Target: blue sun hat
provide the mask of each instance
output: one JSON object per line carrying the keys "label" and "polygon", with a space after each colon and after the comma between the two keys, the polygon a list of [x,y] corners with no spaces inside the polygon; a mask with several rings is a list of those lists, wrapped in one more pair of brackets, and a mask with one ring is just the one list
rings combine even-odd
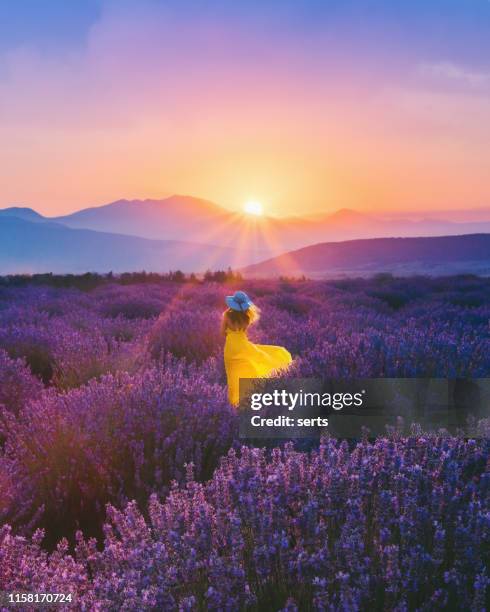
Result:
{"label": "blue sun hat", "polygon": [[241,291],[236,291],[234,295],[230,296],[226,296],[225,301],[228,307],[236,311],[244,312],[254,304],[249,297],[245,292]]}

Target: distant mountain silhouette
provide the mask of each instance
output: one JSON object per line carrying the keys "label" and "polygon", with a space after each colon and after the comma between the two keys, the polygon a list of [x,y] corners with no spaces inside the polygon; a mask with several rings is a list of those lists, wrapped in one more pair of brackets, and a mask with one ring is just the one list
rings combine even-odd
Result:
{"label": "distant mountain silhouette", "polygon": [[162,272],[179,269],[186,272],[242,266],[254,259],[254,255],[244,250],[225,248],[182,241],[159,241],[124,235],[68,228],[61,224],[48,221],[42,222],[33,222],[3,213],[0,217],[0,274],[51,272],[60,273],[73,273],[90,271],[99,272],[116,272],[144,270]]}
{"label": "distant mountain silhouette", "polygon": [[46,218],[31,208],[25,207],[12,206],[4,209],[0,209],[0,217],[15,217],[29,221],[34,222],[42,222],[46,221]]}
{"label": "distant mountain silhouette", "polygon": [[84,209],[69,215],[52,218],[43,217],[31,209],[14,207],[0,211],[0,215],[16,216],[32,221],[54,221],[72,228],[96,230],[162,240],[182,240],[234,248],[239,245],[253,251],[266,250],[272,255],[316,243],[378,237],[451,235],[481,232],[490,232],[490,212],[488,221],[454,222],[429,216],[425,219],[413,220],[399,216],[387,219],[349,209],[341,209],[331,214],[319,214],[302,217],[275,218],[266,216],[259,218],[230,211],[206,200],[177,195],[161,200],[121,200],[102,206]]}
{"label": "distant mountain silhouette", "polygon": [[[438,218],[430,211],[425,218],[415,217],[405,218],[399,213],[390,218],[344,208],[332,213],[278,218],[266,216],[259,217],[231,211],[209,201],[188,196],[176,195],[162,200],[120,200],[101,206],[84,209],[69,215],[50,218],[44,217],[31,208],[11,207],[0,211],[0,220],[16,218],[38,225],[57,226],[56,240],[61,240],[61,236],[69,236],[74,239],[75,234],[62,233],[60,228],[107,233],[106,241],[111,244],[115,241],[121,251],[124,237],[130,238],[126,245],[136,245],[135,237],[159,243],[141,242],[141,254],[133,253],[129,258],[122,252],[120,261],[106,253],[102,259],[96,255],[89,259],[90,249],[83,246],[82,235],[89,241],[96,241],[98,251],[104,251],[101,239],[90,234],[76,234],[76,241],[84,257],[71,260],[78,270],[97,265],[97,269],[105,269],[110,262],[120,270],[124,260],[133,270],[144,266],[149,269],[165,269],[177,267],[199,271],[206,266],[244,266],[308,246],[323,243],[334,243],[375,238],[453,236],[469,234],[490,233],[490,219],[484,222],[485,210],[470,211],[471,222],[466,222],[460,211],[453,211],[453,215],[462,221],[450,221]],[[164,249],[166,253],[164,265],[159,255],[154,258],[151,254]],[[53,248],[40,237],[40,245],[47,249]],[[180,244],[182,248],[174,244],[173,253],[169,251],[169,241]],[[61,261],[52,264],[62,267],[64,256],[59,249]],[[38,247],[39,257],[43,257],[43,251]],[[26,244],[27,254],[31,245]]]}
{"label": "distant mountain silhouette", "polygon": [[490,234],[474,234],[458,236],[402,238],[383,238],[318,244],[290,252],[247,267],[243,271],[247,277],[299,276],[303,274],[312,278],[335,277],[346,275],[369,275],[381,272],[390,272],[398,274],[433,274],[474,273],[490,275]]}
{"label": "distant mountain silhouette", "polygon": [[188,240],[190,235],[192,240],[205,232],[209,225],[213,226],[227,219],[231,212],[213,203],[206,200],[185,196],[173,196],[162,200],[149,199],[141,200],[129,200],[123,199],[101,206],[84,209],[68,215],[57,217],[52,219],[69,227],[89,229],[134,235],[152,239],[171,239]]}
{"label": "distant mountain silhouette", "polygon": [[380,237],[452,235],[482,232],[490,232],[490,213],[487,221],[455,222],[432,218],[413,221],[402,217],[389,219],[348,209],[341,209],[333,213],[301,217],[255,217],[231,211],[209,201],[186,196],[177,195],[161,200],[121,200],[102,206],[82,210],[72,214],[51,219],[73,228],[81,228],[140,236],[145,238],[167,240],[187,240],[193,242],[215,244],[226,247],[235,247],[246,242],[249,250],[267,249],[271,255],[321,242]]}

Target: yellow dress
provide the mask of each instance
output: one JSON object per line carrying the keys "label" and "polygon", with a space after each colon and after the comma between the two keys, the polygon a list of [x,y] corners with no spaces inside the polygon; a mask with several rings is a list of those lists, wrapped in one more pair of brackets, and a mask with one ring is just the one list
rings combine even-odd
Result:
{"label": "yellow dress", "polygon": [[287,368],[292,362],[291,354],[284,348],[279,346],[255,344],[249,341],[245,331],[237,331],[227,330],[224,351],[224,359],[228,385],[228,396],[231,404],[238,405],[239,401],[239,378],[257,378],[266,377],[277,371]]}

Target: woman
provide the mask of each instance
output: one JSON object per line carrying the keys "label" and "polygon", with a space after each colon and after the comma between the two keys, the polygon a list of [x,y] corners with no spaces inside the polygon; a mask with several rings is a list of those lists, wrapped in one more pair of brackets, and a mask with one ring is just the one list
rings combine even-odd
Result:
{"label": "woman", "polygon": [[257,378],[266,377],[289,366],[292,361],[291,355],[285,348],[278,346],[254,344],[247,339],[247,330],[249,326],[257,321],[259,317],[259,310],[252,302],[246,293],[238,290],[234,295],[225,297],[227,309],[223,314],[222,330],[226,337],[224,352],[224,359],[228,385],[228,394],[231,405],[239,405],[239,378]]}

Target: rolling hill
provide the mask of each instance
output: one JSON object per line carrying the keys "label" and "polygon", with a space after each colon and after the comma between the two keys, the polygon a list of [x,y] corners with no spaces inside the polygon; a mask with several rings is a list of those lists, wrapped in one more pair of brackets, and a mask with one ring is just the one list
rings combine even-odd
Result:
{"label": "rolling hill", "polygon": [[197,272],[231,266],[236,267],[247,264],[252,260],[256,261],[257,255],[250,252],[183,241],[166,241],[150,240],[138,237],[89,230],[68,228],[58,223],[48,222],[33,222],[14,216],[0,215],[0,274],[53,272],[58,273],[107,272],[111,270],[115,272],[146,270],[160,272],[179,269],[188,272]]}
{"label": "rolling hill", "polygon": [[242,271],[248,277],[307,276],[313,278],[339,277],[348,275],[365,276],[381,272],[391,272],[399,275],[416,274],[440,275],[462,273],[473,273],[490,275],[490,234],[472,234],[458,236],[402,238],[384,238],[317,244],[287,253],[247,267]]}

